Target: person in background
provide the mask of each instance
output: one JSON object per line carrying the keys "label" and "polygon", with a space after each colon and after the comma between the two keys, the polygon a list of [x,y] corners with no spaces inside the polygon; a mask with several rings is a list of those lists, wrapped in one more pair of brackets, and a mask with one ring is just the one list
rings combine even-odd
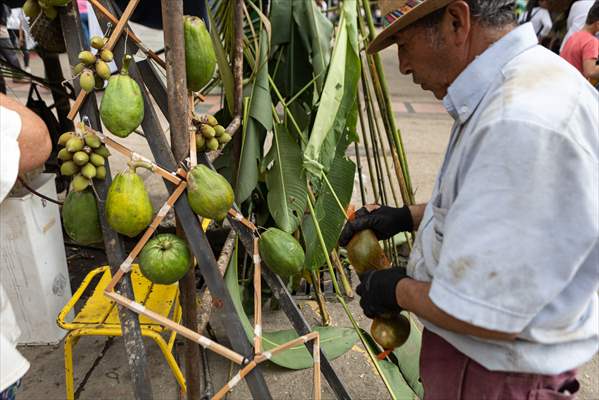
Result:
{"label": "person in background", "polygon": [[540,42],[548,35],[552,27],[552,23],[551,16],[548,10],[548,0],[532,0],[528,2],[526,12],[520,17],[519,22],[524,23],[531,22]]}
{"label": "person in background", "polygon": [[28,22],[22,8],[11,8],[11,14],[8,20],[7,25],[11,39],[15,48],[22,51],[24,68],[26,72],[31,73],[31,70],[29,65],[30,57],[29,50],[34,46],[34,42],[29,32]]}
{"label": "person in background", "polygon": [[89,49],[90,46],[89,41],[90,36],[89,31],[88,8],[89,6],[87,0],[77,0],[77,3],[81,21],[82,25],[84,40],[84,48]]}
{"label": "person in background", "polygon": [[575,369],[593,358],[599,348],[599,277],[596,270],[599,257],[598,191],[599,159],[599,94],[562,58],[540,45],[531,24],[517,26],[513,0],[426,0],[417,2],[387,0],[379,2],[389,25],[367,47],[368,54],[396,45],[400,71],[442,101],[454,121],[443,162],[428,203],[397,208],[370,204],[357,211],[353,220],[346,223],[338,243],[344,247],[360,230],[371,229],[381,241],[401,232],[417,232],[406,268],[396,267],[360,274],[360,285],[356,288],[364,314],[370,318],[411,311],[424,326],[419,366],[426,400],[573,399],[580,386]]}
{"label": "person in background", "polygon": [[[10,8],[3,3],[0,3],[0,59],[14,67],[20,69],[20,63],[12,42],[10,36],[7,26],[9,16],[11,12]],[[4,75],[0,73],[0,93],[6,93],[6,87]]]}
{"label": "person in background", "polygon": [[599,57],[599,39],[595,36],[599,31],[599,1],[595,1],[588,14],[584,25],[581,30],[575,33],[569,38],[560,55],[582,73],[585,78],[595,80],[599,80],[599,65],[596,64]]}
{"label": "person in background", "polygon": [[575,33],[581,30],[585,23],[586,18],[594,2],[593,0],[575,0],[572,4],[568,13],[567,24],[567,30],[560,47],[560,54],[563,49],[566,43],[571,36]]}
{"label": "person in background", "polygon": [[[37,115],[21,104],[0,93],[0,204],[8,195],[16,180],[18,175],[32,170],[42,166],[50,154],[52,147],[47,127]],[[0,400],[13,400],[20,384],[20,380],[29,368],[29,362],[17,351],[16,346],[20,332],[12,307],[0,281]],[[4,221],[0,221],[1,228]]]}

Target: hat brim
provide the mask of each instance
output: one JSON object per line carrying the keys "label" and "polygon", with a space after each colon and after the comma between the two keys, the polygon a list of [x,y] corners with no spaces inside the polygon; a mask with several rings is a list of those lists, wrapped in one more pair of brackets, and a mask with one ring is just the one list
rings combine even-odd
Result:
{"label": "hat brim", "polygon": [[455,0],[430,0],[422,3],[415,7],[409,12],[399,18],[384,30],[371,42],[366,50],[369,55],[380,51],[394,44],[395,40],[393,36],[399,31],[403,29],[429,14],[445,6]]}

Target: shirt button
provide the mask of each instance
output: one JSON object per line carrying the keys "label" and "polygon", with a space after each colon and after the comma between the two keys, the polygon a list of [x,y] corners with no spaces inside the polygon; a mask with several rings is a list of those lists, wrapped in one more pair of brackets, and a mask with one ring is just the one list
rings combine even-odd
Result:
{"label": "shirt button", "polygon": [[464,114],[468,113],[469,110],[467,106],[462,106],[460,109],[460,114]]}

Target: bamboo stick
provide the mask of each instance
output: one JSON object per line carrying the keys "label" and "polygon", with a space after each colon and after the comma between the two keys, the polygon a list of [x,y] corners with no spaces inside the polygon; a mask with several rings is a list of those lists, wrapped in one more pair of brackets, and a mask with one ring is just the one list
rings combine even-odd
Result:
{"label": "bamboo stick", "polygon": [[[122,16],[116,25],[116,26],[112,32],[108,41],[104,47],[104,49],[110,50],[112,51],[124,28],[124,27],[134,11],[140,0],[130,0]],[[78,112],[84,101],[88,93],[81,89],[76,100],[67,116],[71,120],[73,120]]]}
{"label": "bamboo stick", "polygon": [[322,326],[331,326],[331,319],[327,308],[325,304],[325,299],[320,286],[320,281],[319,274],[315,271],[310,271],[310,274],[312,281],[317,302],[321,314]]}
{"label": "bamboo stick", "polygon": [[320,364],[320,337],[321,336],[317,335],[314,340],[313,351],[313,358],[314,362],[313,373],[313,396],[314,400],[321,400],[321,387]]}
{"label": "bamboo stick", "polygon": [[332,261],[336,268],[341,278],[341,282],[343,286],[345,293],[350,299],[354,299],[354,294],[350,283],[337,252],[334,248],[331,253],[331,257]]}
{"label": "bamboo stick", "polygon": [[375,170],[371,156],[367,133],[365,125],[362,104],[360,100],[360,96],[358,94],[357,98],[358,104],[358,113],[362,136],[363,141],[367,160],[369,176],[371,181],[371,186],[373,191],[374,203],[380,203],[380,198],[378,192],[376,183],[378,179],[375,174]]}
{"label": "bamboo stick", "polygon": [[254,270],[254,310],[254,350],[256,354],[262,353],[262,327],[261,282],[261,259],[259,254],[258,239],[259,238],[255,237],[253,242],[254,246],[253,252]]}

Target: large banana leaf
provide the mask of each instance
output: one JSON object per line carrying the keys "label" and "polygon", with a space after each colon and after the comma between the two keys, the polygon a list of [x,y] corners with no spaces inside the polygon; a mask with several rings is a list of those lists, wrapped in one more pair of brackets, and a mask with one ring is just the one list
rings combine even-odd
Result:
{"label": "large banana leaf", "polygon": [[233,113],[234,95],[234,78],[227,58],[226,53],[221,41],[217,26],[211,12],[210,7],[207,7],[207,10],[210,22],[210,33],[216,56],[218,68],[223,86],[228,108],[230,113]]}
{"label": "large banana leaf", "polygon": [[313,175],[319,177],[329,169],[336,153],[336,144],[345,128],[348,116],[355,102],[360,74],[360,64],[358,42],[356,0],[345,0],[343,4],[340,26],[320,103],[308,144],[304,152],[304,166]]}
{"label": "large banana leaf", "polygon": [[306,177],[302,162],[302,154],[298,143],[283,124],[275,125],[273,141],[274,163],[266,178],[268,189],[267,201],[270,212],[279,228],[289,233],[293,233],[299,226],[307,205],[307,194]]}
{"label": "large banana leaf", "polygon": [[[318,196],[314,207],[316,215],[327,249],[327,255],[335,247],[343,226],[345,220],[345,216],[333,194],[326,185],[322,185],[322,188]],[[343,154],[338,154],[334,161],[330,170],[327,175],[329,181],[344,209],[347,207],[351,199],[353,189],[355,172],[355,165],[352,161],[347,159]],[[311,216],[306,216],[302,224],[302,231],[306,247],[306,255],[305,264],[306,268],[313,270],[321,266],[325,261],[314,223]]]}
{"label": "large banana leaf", "polygon": [[424,392],[422,384],[419,379],[420,375],[419,365],[422,335],[421,329],[413,320],[413,315],[410,319],[411,325],[411,331],[407,341],[400,347],[395,349],[393,353],[397,359],[401,373],[414,392],[418,395],[419,398],[424,398]]}
{"label": "large banana leaf", "polygon": [[[357,336],[354,330],[350,328],[328,327],[316,327],[313,329],[320,333],[320,339],[322,351],[326,354],[329,360],[333,360],[348,351],[357,340]],[[235,307],[247,336],[250,341],[254,339],[253,327],[243,309],[238,281],[237,258],[237,246],[225,274],[225,282],[233,301]],[[313,360],[311,355],[303,344],[278,353],[274,354],[270,361],[282,367],[296,370],[310,368],[313,366]],[[265,351],[270,350],[279,345],[292,340],[298,337],[297,333],[293,330],[284,330],[273,332],[263,332],[263,346]]]}
{"label": "large banana leaf", "polygon": [[259,172],[259,165],[262,153],[262,143],[267,131],[272,129],[272,104],[268,79],[268,65],[267,61],[269,44],[266,31],[262,30],[260,34],[260,53],[258,59],[259,65],[257,66],[258,70],[253,84],[249,106],[249,116],[242,144],[241,157],[239,161],[239,168],[237,172],[236,187],[236,202],[241,203],[249,197],[256,186],[258,182]]}
{"label": "large banana leaf", "polygon": [[[384,360],[376,360],[389,385],[389,389],[393,398],[399,400],[418,400],[419,396],[414,392],[402,374],[398,366],[386,359]],[[380,352],[380,351],[374,340],[367,331],[361,330],[371,350],[376,354]]]}

